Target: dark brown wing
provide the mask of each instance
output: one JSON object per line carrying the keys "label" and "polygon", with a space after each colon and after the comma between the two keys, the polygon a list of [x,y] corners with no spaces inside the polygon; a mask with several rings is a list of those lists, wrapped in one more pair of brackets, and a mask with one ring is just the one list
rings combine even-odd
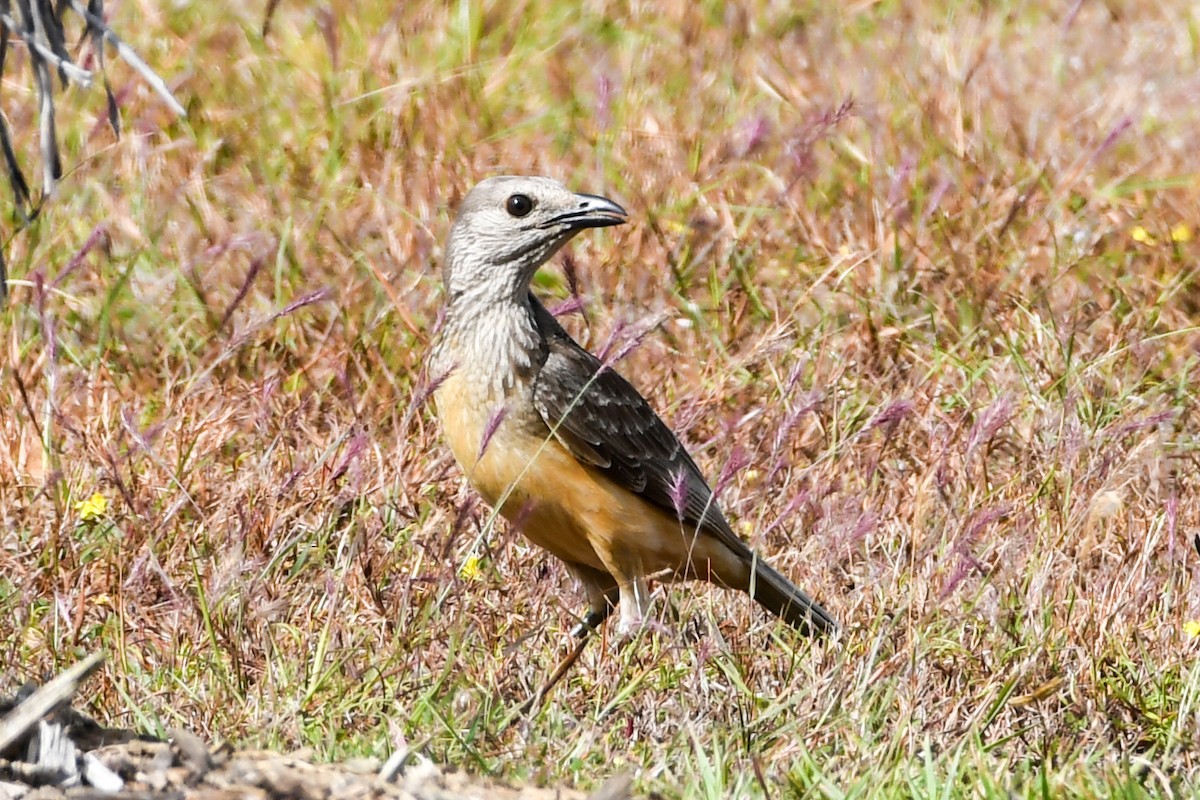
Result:
{"label": "dark brown wing", "polygon": [[716,536],[734,552],[750,557],[751,551],[733,531],[712,498],[712,491],[683,445],[632,385],[578,345],[536,300],[532,299],[536,322],[547,340],[546,359],[536,379],[533,401],[546,424],[576,458],[599,469],[622,486],[678,517],[688,526],[702,528]]}

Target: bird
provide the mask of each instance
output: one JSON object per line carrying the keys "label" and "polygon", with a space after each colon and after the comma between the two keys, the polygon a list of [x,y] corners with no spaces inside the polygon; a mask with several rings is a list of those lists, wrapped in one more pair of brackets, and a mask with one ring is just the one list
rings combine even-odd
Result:
{"label": "bird", "polygon": [[831,634],[839,627],[828,611],[771,566],[732,530],[695,460],[644,397],[620,373],[576,342],[532,292],[531,283],[537,270],[582,230],[624,224],[630,216],[619,204],[602,196],[574,192],[548,176],[490,176],[475,185],[461,202],[443,253],[443,313],[428,361],[434,407],[446,442],[472,488],[530,541],[562,560],[583,585],[589,606],[572,633],[583,638],[619,611],[618,635],[628,638],[649,622],[649,579],[701,580],[747,593],[760,605],[807,635]]}

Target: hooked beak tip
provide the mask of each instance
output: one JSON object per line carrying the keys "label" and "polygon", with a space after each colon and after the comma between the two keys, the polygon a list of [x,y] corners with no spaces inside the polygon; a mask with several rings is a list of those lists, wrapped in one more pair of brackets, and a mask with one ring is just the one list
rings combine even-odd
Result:
{"label": "hooked beak tip", "polygon": [[576,207],[548,221],[547,225],[564,224],[576,229],[613,226],[625,223],[628,219],[628,214],[622,206],[607,198],[598,195],[584,194],[576,194]]}

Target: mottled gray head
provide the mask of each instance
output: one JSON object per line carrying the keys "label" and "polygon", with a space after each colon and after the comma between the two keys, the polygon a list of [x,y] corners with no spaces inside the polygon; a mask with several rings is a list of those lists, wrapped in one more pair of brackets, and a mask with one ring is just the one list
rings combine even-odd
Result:
{"label": "mottled gray head", "polygon": [[463,201],[451,230],[445,257],[444,276],[448,298],[453,301],[474,295],[489,300],[524,298],[535,271],[582,229],[615,225],[626,222],[627,214],[621,206],[603,197],[572,192],[556,180],[544,177],[499,176],[487,179],[476,185]]}

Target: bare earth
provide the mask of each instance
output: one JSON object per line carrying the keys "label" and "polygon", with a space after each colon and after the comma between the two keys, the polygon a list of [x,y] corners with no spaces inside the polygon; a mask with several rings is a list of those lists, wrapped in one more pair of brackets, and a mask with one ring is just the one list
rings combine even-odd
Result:
{"label": "bare earth", "polygon": [[[338,764],[313,763],[306,750],[287,755],[263,750],[236,750],[230,746],[211,747],[190,731],[172,729],[166,742],[128,730],[104,727],[72,708],[67,700],[83,679],[101,665],[101,658],[93,657],[39,688],[27,685],[14,698],[0,698],[0,800],[96,797],[113,798],[287,798],[335,800],[357,800],[361,798],[399,798],[403,800],[464,800],[468,798],[497,798],[501,800],[567,800],[586,796],[573,790],[510,786],[442,769],[417,753],[400,753],[384,763],[369,757]],[[608,782],[590,797],[602,800],[630,798],[628,775],[621,774]]]}
{"label": "bare earth", "polygon": [[[316,764],[304,757],[257,750],[211,751],[188,744],[134,740],[93,749],[90,753],[126,782],[122,790],[107,794],[90,787],[38,786],[34,776],[22,775],[22,765],[0,760],[0,800],[96,797],[127,798],[276,798],[347,800],[366,798],[398,798],[402,800],[464,800],[468,798],[496,798],[500,800],[569,800],[588,796],[570,789],[514,787],[457,772],[443,770],[424,760],[410,766],[392,782],[378,778],[380,764],[370,759],[338,764]],[[593,797],[629,797],[627,780],[604,788]]]}

